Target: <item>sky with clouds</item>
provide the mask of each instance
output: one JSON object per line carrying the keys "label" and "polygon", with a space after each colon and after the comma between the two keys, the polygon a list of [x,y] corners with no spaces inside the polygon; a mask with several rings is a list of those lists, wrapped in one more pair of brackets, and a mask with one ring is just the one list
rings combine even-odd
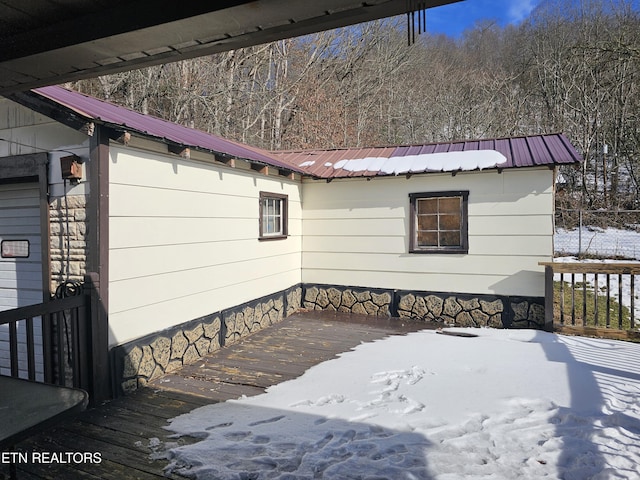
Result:
{"label": "sky with clouds", "polygon": [[[483,20],[493,20],[503,27],[511,24],[516,25],[527,19],[534,9],[547,0],[464,0],[452,4],[431,8],[427,12],[427,32],[434,34],[446,34],[453,37],[459,37],[463,31],[471,27],[477,22]],[[604,8],[617,9],[624,5],[630,6],[636,12],[640,11],[640,0],[603,0]],[[568,2],[579,2],[582,0],[565,0]]]}
{"label": "sky with clouds", "polygon": [[539,0],[466,0],[456,3],[429,9],[427,13],[427,31],[434,34],[443,33],[457,38],[465,29],[473,26],[478,20],[495,20],[500,25],[517,24],[525,19],[541,1]]}

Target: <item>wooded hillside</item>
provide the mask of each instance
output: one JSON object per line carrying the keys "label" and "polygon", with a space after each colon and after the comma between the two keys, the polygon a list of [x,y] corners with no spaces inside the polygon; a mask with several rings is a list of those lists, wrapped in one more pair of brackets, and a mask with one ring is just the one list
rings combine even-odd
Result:
{"label": "wooded hillside", "polygon": [[267,149],[323,148],[415,143],[564,131],[588,161],[582,169],[562,171],[569,194],[562,198],[567,206],[587,208],[640,209],[638,190],[640,178],[640,15],[620,0],[613,8],[609,0],[556,1],[537,8],[529,20],[516,27],[503,28],[491,22],[477,24],[459,39],[423,34],[408,46],[405,18],[396,18],[206,57],[74,83],[70,87],[153,115]]}

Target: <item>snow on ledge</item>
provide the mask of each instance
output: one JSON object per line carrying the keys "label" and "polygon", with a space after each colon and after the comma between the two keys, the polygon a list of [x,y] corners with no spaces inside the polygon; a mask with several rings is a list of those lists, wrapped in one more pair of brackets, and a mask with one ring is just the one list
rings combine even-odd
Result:
{"label": "snow on ledge", "polygon": [[346,159],[338,161],[333,165],[334,169],[341,169],[352,172],[369,171],[395,175],[428,171],[440,171],[444,172],[481,170],[485,168],[490,168],[507,162],[506,157],[496,150],[474,150],[472,151],[446,152],[392,157],[371,157],[356,159]]}

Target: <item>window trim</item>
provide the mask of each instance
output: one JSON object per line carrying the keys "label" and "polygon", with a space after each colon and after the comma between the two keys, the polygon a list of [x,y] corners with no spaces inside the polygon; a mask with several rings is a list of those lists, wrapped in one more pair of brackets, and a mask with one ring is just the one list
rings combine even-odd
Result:
{"label": "window trim", "polygon": [[[288,236],[288,195],[261,191],[259,194],[259,240],[264,241],[286,239]],[[273,199],[281,201],[281,210],[282,232],[275,234],[264,234],[263,211],[264,201],[268,199]]]}
{"label": "window trim", "polygon": [[[469,249],[468,244],[468,202],[469,191],[449,191],[409,193],[410,205],[410,230],[409,253],[424,254],[467,254]],[[453,247],[452,246],[442,247],[419,247],[417,244],[417,200],[427,198],[441,198],[443,197],[462,197],[461,208],[461,245]]]}

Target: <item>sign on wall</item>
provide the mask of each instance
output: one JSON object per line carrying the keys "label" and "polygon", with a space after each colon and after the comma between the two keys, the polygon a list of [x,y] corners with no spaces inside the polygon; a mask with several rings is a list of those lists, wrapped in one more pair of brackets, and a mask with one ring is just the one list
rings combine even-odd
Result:
{"label": "sign on wall", "polygon": [[29,258],[29,240],[3,240],[0,247],[1,253],[1,258]]}

